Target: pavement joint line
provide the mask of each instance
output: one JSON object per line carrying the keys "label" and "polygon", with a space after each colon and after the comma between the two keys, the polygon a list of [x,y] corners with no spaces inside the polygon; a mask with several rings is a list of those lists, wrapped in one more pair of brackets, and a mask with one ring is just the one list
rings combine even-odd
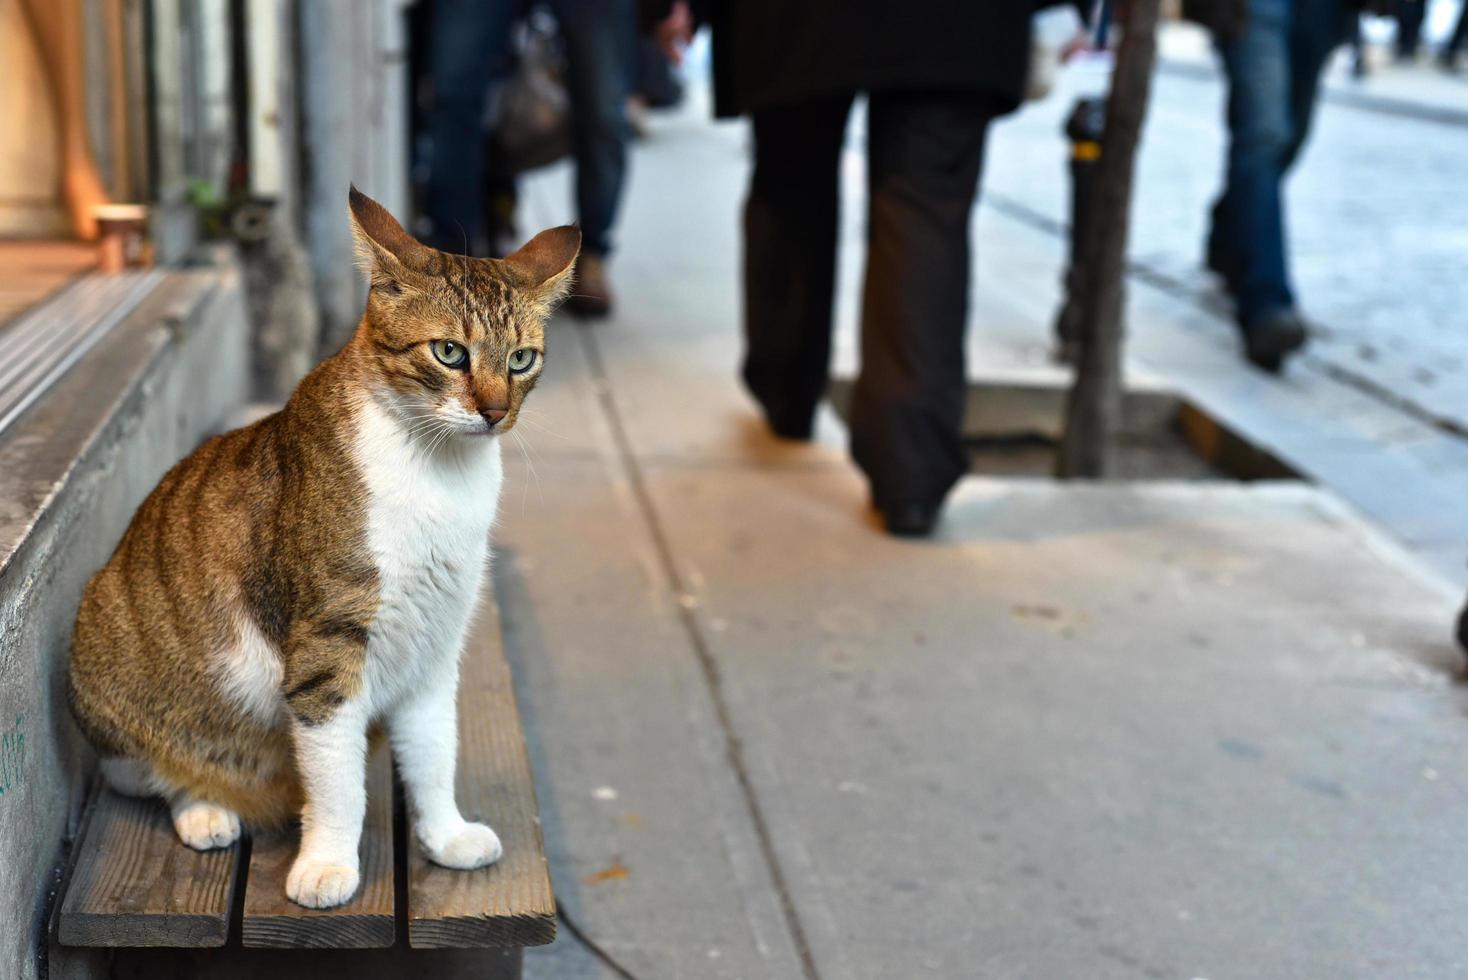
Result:
{"label": "pavement joint line", "polygon": [[[1468,438],[1468,429],[1451,419],[1445,418],[1417,404],[1364,375],[1328,361],[1308,352],[1300,355],[1303,363],[1335,382],[1367,396],[1387,407],[1437,431],[1460,438]],[[1200,292],[1176,277],[1143,261],[1129,259],[1126,264],[1127,276],[1183,302],[1216,319],[1227,319],[1212,296]],[[1035,228],[1065,238],[1069,233],[1068,226],[1006,195],[990,192],[986,197],[990,206],[1005,215]]]}
{"label": "pavement joint line", "polygon": [[726,745],[728,761],[738,783],[784,918],[806,980],[821,980],[821,976],[779,860],[763,808],[747,769],[741,740],[736,732],[724,692],[721,672],[696,617],[695,604],[679,573],[668,536],[663,526],[610,387],[600,350],[591,329],[580,325],[576,329],[586,353],[597,399],[602,403],[613,440],[667,580],[681,624],[687,634],[702,673]]}
{"label": "pavement joint line", "polygon": [[[1456,552],[1445,558],[1448,547],[1441,534],[1425,537],[1416,527],[1420,517],[1402,514],[1386,504],[1372,483],[1382,478],[1345,477],[1340,471],[1339,450],[1314,444],[1301,445],[1291,425],[1283,433],[1259,427],[1254,406],[1237,403],[1234,395],[1194,390],[1184,372],[1148,361],[1148,365],[1170,379],[1180,396],[1197,408],[1216,427],[1234,434],[1250,446],[1266,452],[1302,478],[1343,495],[1369,519],[1409,549],[1420,563],[1448,582],[1462,582],[1461,561]],[[1449,425],[1427,409],[1408,404],[1370,383],[1362,383],[1347,370],[1336,368],[1324,359],[1306,354],[1300,366],[1336,392],[1371,403],[1373,411],[1389,417],[1402,427],[1417,426],[1421,433],[1435,433],[1447,443],[1468,452],[1468,440],[1460,427]],[[1127,279],[1156,290],[1171,301],[1186,305],[1208,319],[1231,326],[1231,320],[1211,297],[1172,275],[1130,258],[1126,266]],[[984,194],[983,203],[1006,217],[1041,234],[1066,239],[1069,226],[1005,194],[992,192]],[[1377,451],[1420,443],[1420,438],[1403,439],[1403,428],[1395,428],[1393,440],[1361,434],[1362,448]],[[1440,503],[1434,521],[1451,523],[1453,540],[1460,540],[1459,521],[1460,510]],[[1223,346],[1211,332],[1196,332],[1194,342],[1219,350]],[[1435,479],[1432,492],[1439,498],[1454,491]]]}

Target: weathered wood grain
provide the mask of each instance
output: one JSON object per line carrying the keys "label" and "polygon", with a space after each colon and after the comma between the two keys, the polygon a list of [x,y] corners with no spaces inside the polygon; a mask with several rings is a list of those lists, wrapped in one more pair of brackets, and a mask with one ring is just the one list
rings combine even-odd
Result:
{"label": "weathered wood grain", "polygon": [[298,849],[299,837],[297,830],[254,837],[246,885],[241,937],[245,947],[334,948],[381,948],[393,945],[395,906],[392,779],[390,754],[384,739],[375,745],[368,763],[368,804],[360,851],[362,882],[353,900],[335,909],[309,910],[286,898],[285,881]]}
{"label": "weathered wood grain", "polygon": [[503,654],[499,619],[493,594],[487,591],[463,656],[459,697],[459,757],[456,796],[466,819],[486,822],[500,835],[505,851],[500,861],[487,868],[468,871],[441,868],[428,861],[410,828],[408,844],[408,926],[410,946],[417,948],[507,947],[547,944],[555,938],[555,904],[544,850],[536,798],[510,672]]}
{"label": "weathered wood grain", "polygon": [[66,946],[149,947],[220,947],[227,941],[230,906],[239,862],[239,846],[205,852],[194,851],[179,840],[162,800],[126,798],[102,787],[95,797],[78,843],[72,874],[58,920],[58,940]]}

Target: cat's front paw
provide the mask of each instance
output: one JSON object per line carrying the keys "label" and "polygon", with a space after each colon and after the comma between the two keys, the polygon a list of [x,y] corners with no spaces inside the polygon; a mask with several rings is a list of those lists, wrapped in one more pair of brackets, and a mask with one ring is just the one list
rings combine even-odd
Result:
{"label": "cat's front paw", "polygon": [[201,801],[185,801],[176,804],[171,812],[175,829],[182,842],[196,850],[207,850],[231,846],[239,837],[241,828],[238,816],[230,810],[218,805]]}
{"label": "cat's front paw", "polygon": [[487,825],[480,823],[462,823],[458,827],[443,833],[436,834],[427,832],[420,834],[420,839],[430,860],[445,867],[465,870],[482,867],[493,863],[501,857],[503,849],[497,834]]}
{"label": "cat's front paw", "polygon": [[360,879],[358,868],[354,865],[335,863],[300,855],[291,867],[286,883],[286,893],[288,898],[306,907],[320,909],[335,907],[348,901],[356,892]]}

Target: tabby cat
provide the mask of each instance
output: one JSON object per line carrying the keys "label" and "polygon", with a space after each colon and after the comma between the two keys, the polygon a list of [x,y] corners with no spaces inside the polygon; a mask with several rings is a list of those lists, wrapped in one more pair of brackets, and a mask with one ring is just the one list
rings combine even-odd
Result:
{"label": "tabby cat", "polygon": [[101,754],[104,776],[121,793],[164,796],[181,841],[197,850],[230,846],[244,823],[270,825],[301,816],[301,846],[285,885],[290,899],[315,909],[343,904],[357,891],[369,727],[385,730],[406,788],[421,845],[433,862],[470,869],[497,861],[502,847],[492,828],[463,819],[454,799],[458,658],[488,559],[488,537],[502,483],[501,442],[542,371],[545,319],[568,290],[581,235],[572,227],[551,228],[502,261],[443,254],[414,240],[381,206],[353,188],[348,201],[358,250],[371,276],[366,311],[350,343],[306,376],[282,410],[246,428],[212,438],[172,469],[142,504],[112,558],[86,587],[75,628],[69,690],[74,716]]}

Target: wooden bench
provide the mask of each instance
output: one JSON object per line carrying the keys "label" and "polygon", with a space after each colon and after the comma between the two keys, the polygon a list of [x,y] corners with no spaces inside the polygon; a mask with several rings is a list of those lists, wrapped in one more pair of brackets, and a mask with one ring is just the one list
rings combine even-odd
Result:
{"label": "wooden bench", "polygon": [[463,657],[459,717],[458,800],[466,818],[488,822],[501,836],[505,854],[493,867],[471,871],[448,870],[429,863],[416,842],[394,781],[387,745],[379,745],[369,762],[368,807],[361,848],[362,885],[351,902],[334,910],[308,910],[286,899],[284,881],[296,849],[295,834],[256,835],[227,850],[195,852],[178,841],[162,801],[124,798],[104,788],[94,794],[73,851],[70,870],[51,928],[63,946],[112,948],[115,976],[289,977],[384,976],[519,978],[522,947],[550,943],[556,932],[556,914],[531,775],[493,597],[488,595]]}

